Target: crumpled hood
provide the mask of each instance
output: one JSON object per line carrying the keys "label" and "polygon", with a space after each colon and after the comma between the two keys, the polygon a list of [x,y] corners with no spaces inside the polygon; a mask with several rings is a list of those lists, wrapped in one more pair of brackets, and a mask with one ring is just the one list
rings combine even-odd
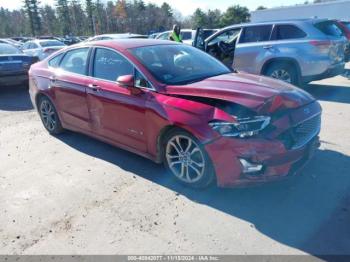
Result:
{"label": "crumpled hood", "polygon": [[239,104],[257,112],[273,112],[282,108],[296,108],[310,103],[315,100],[311,95],[304,91],[287,83],[266,77],[242,73],[232,73],[204,79],[204,80],[186,85],[176,86],[166,86],[166,93],[170,95],[180,95],[213,98],[228,101]]}

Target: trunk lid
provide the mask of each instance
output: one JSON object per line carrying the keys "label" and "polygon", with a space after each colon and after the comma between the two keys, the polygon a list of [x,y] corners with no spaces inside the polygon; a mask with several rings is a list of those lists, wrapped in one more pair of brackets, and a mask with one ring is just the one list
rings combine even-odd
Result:
{"label": "trunk lid", "polygon": [[33,58],[25,55],[19,54],[15,54],[13,55],[0,55],[0,71],[1,73],[12,72],[19,72],[28,70],[33,61]]}

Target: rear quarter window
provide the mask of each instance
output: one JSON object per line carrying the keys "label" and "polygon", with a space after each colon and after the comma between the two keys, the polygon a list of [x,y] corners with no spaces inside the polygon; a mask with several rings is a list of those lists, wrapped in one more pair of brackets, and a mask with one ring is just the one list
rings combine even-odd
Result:
{"label": "rear quarter window", "polygon": [[62,53],[49,60],[48,64],[49,66],[54,68],[58,68],[61,60],[64,54]]}
{"label": "rear quarter window", "polygon": [[323,33],[329,36],[332,36],[339,37],[343,35],[342,31],[335,22],[331,21],[323,21],[325,22],[320,22],[315,24],[314,26]]}
{"label": "rear quarter window", "polygon": [[263,25],[261,26],[253,26],[244,28],[239,42],[242,43],[250,43],[257,42],[268,41],[270,38],[272,27],[272,25]]}
{"label": "rear quarter window", "polygon": [[292,25],[276,25],[274,28],[272,36],[272,40],[277,40],[294,39],[298,39],[306,37],[306,33],[296,26]]}

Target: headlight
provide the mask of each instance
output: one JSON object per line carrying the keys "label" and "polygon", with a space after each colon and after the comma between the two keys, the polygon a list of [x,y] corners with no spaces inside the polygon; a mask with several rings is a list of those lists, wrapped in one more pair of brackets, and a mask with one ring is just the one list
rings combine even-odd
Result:
{"label": "headlight", "polygon": [[269,125],[270,121],[270,117],[266,116],[254,116],[256,117],[243,118],[237,119],[237,122],[235,123],[220,121],[212,121],[208,123],[212,128],[223,136],[234,137],[241,137],[239,138],[249,137],[253,136],[257,134],[267,126]]}

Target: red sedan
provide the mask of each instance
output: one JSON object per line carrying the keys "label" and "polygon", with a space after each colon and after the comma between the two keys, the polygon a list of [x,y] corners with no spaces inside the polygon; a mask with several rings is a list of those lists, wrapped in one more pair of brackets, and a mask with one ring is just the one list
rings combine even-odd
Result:
{"label": "red sedan", "polygon": [[193,47],[161,40],[134,39],[130,40],[98,41],[69,47],[32,66],[30,70],[30,93],[33,104],[37,109],[47,131],[55,135],[67,129],[83,133],[116,146],[146,157],[158,163],[164,163],[171,173],[178,181],[193,187],[205,187],[215,180],[219,186],[234,186],[275,180],[296,174],[309,158],[319,143],[318,137],[321,123],[321,108],[318,102],[308,93],[289,84],[265,77],[247,74],[235,73],[211,56]]}

